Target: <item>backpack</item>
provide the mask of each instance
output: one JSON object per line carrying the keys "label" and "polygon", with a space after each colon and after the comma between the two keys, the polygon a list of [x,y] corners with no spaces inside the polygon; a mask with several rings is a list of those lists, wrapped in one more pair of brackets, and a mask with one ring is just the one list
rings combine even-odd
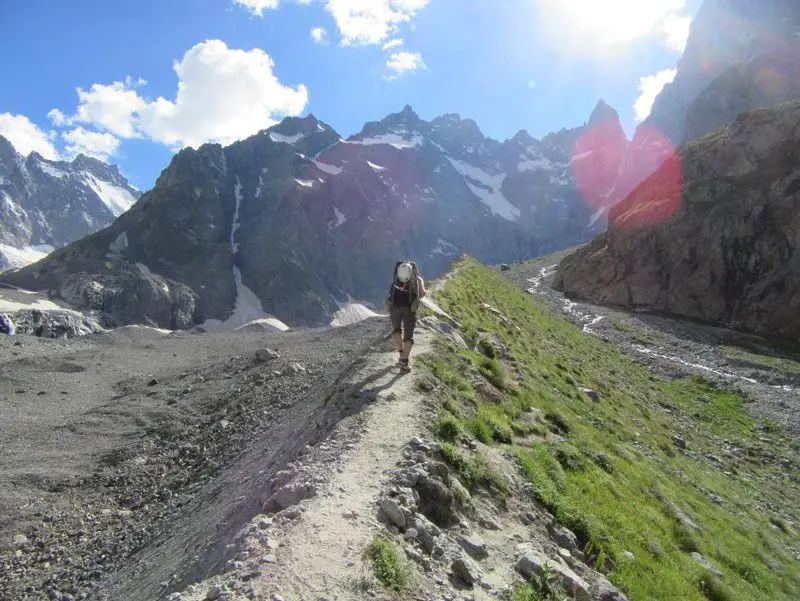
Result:
{"label": "backpack", "polygon": [[[418,285],[418,273],[416,264],[412,261],[397,261],[394,267],[392,279],[386,301],[388,307],[394,306],[394,296],[396,291],[400,291],[407,290],[410,295],[410,307],[412,312],[416,312],[419,306]],[[397,273],[398,267],[403,263],[409,263],[412,268],[412,278],[407,282],[403,282],[398,278]]]}

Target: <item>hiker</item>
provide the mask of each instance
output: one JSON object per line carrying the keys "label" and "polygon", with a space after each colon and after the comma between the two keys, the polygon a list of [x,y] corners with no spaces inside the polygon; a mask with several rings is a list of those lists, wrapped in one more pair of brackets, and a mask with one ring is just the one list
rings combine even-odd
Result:
{"label": "hiker", "polygon": [[409,358],[410,352],[413,345],[413,336],[416,323],[416,315],[420,301],[425,295],[424,281],[419,274],[415,262],[408,261],[398,261],[395,266],[392,281],[386,301],[386,305],[389,310],[396,348],[399,354],[398,363],[402,371],[410,371]]}

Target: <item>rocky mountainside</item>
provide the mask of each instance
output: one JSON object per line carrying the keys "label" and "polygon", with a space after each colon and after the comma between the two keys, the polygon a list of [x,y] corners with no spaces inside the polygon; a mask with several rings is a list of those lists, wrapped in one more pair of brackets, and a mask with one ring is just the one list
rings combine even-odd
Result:
{"label": "rocky mountainside", "polygon": [[290,323],[326,323],[341,305],[354,298],[381,304],[391,268],[397,258],[414,257],[428,278],[444,271],[453,258],[465,252],[489,262],[513,261],[583,242],[605,227],[604,211],[617,178],[627,143],[616,112],[601,101],[584,126],[535,139],[523,131],[503,143],[484,136],[474,121],[450,114],[425,122],[409,107],[378,122],[368,122],[360,133],[346,140],[313,116],[287,119],[270,129],[225,148],[209,144],[180,151],[149,193],[110,227],[51,255],[46,261],[5,277],[6,281],[31,289],[54,291],[55,296],[81,308],[102,310],[109,324],[145,322],[172,328],[203,324],[208,328],[238,326],[254,319],[275,317]]}
{"label": "rocky mountainside", "polygon": [[119,172],[118,168],[80,154],[71,162],[46,160],[34,151],[27,157],[21,156],[6,138],[0,136],[0,271],[25,265],[43,257],[55,247],[60,247],[105,227],[132,205],[140,195]]}
{"label": "rocky mountainside", "polygon": [[[693,21],[686,49],[677,66],[677,74],[673,82],[667,85],[655,101],[650,115],[640,127],[636,135],[645,136],[653,129],[661,133],[674,145],[693,139],[684,134],[699,135],[715,130],[720,123],[715,115],[710,115],[708,124],[696,123],[691,132],[686,132],[686,118],[691,106],[703,91],[731,68],[750,63],[759,63],[762,79],[759,83],[765,90],[774,84],[779,75],[770,73],[771,60],[776,59],[782,62],[800,50],[800,39],[796,34],[800,29],[800,4],[791,0],[765,0],[757,3],[746,0],[705,0]],[[757,105],[740,105],[740,111],[763,107]],[[740,113],[733,113],[729,120]]]}
{"label": "rocky mountainside", "polygon": [[800,54],[800,4],[791,0],[766,0],[756,3],[745,0],[705,0],[693,21],[686,49],[678,63],[674,81],[666,85],[654,102],[650,115],[636,130],[615,195],[616,201],[625,198],[664,161],[673,155],[679,145],[714,131],[743,112],[758,108],[766,108],[797,97],[800,92],[797,75],[798,58]]}
{"label": "rocky mountainside", "polygon": [[761,333],[797,339],[800,335],[800,264],[797,244],[800,239],[800,213],[796,210],[800,199],[800,101],[792,101],[770,109],[755,110],[741,116],[732,124],[683,148],[611,212],[609,230],[559,264],[554,286],[572,296],[609,304],[642,307],[723,323]]}

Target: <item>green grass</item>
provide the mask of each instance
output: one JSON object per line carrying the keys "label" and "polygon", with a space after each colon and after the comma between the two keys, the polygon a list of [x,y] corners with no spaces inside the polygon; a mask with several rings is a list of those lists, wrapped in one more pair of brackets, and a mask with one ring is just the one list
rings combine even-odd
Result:
{"label": "green grass", "polygon": [[[748,412],[740,394],[715,388],[701,377],[673,379],[654,374],[623,356],[614,346],[584,332],[471,258],[460,261],[457,272],[436,295],[436,300],[476,341],[478,332],[492,332],[509,351],[502,359],[441,343],[423,365],[436,378],[441,414],[434,430],[447,441],[442,452],[469,485],[478,487],[481,461],[457,445],[458,437],[471,436],[485,444],[499,445],[511,451],[523,475],[533,485],[533,497],[576,534],[591,558],[611,566],[610,579],[634,601],[793,600],[800,587],[800,562],[795,562],[790,549],[800,547],[800,538],[785,520],[798,513],[798,445],[793,446],[774,424],[757,422]],[[720,568],[725,576],[715,579],[688,554],[697,550]],[[488,401],[475,392],[482,378],[498,389],[501,400]],[[602,400],[595,404],[578,390],[581,386],[599,391]],[[676,433],[686,441],[686,453],[677,450],[671,439]],[[699,527],[698,531],[677,520],[677,511]],[[499,310],[505,320],[480,306],[484,302]],[[625,560],[622,551],[632,551],[636,560]]]}
{"label": "green grass", "polygon": [[720,349],[725,357],[729,359],[751,364],[754,366],[770,369],[792,375],[800,374],[800,362],[785,358],[781,358],[763,354],[758,354],[739,347],[723,345]]}
{"label": "green grass", "polygon": [[482,487],[500,496],[505,496],[508,491],[508,486],[503,476],[489,466],[484,457],[477,453],[467,454],[453,444],[445,442],[442,446],[442,456],[456,471],[467,488],[471,492],[475,491],[478,487]]}
{"label": "green grass", "polygon": [[375,577],[381,585],[396,592],[401,592],[408,587],[410,579],[410,570],[402,554],[392,541],[383,536],[376,536],[371,543],[367,550],[367,555],[371,562]]}

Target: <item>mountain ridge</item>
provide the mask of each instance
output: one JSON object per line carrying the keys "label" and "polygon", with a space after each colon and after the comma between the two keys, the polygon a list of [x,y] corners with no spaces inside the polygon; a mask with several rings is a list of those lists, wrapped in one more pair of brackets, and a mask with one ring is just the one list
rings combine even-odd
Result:
{"label": "mountain ridge", "polygon": [[0,135],[0,270],[19,267],[43,257],[46,253],[105,227],[134,203],[141,193],[129,184],[118,168],[82,154],[77,155],[72,161],[51,161],[32,151],[26,158],[19,154],[8,139]]}
{"label": "mountain ridge", "polygon": [[[451,113],[424,122],[407,104],[402,110],[366,124],[361,131],[345,140],[313,115],[289,119],[227,147],[211,144],[180,151],[159,177],[154,188],[108,228],[50,256],[37,265],[6,276],[5,281],[27,288],[54,291],[57,297],[81,308],[105,311],[111,324],[142,322],[165,327],[188,327],[209,321],[229,323],[243,297],[252,299],[247,313],[298,324],[326,323],[348,298],[379,304],[385,291],[385,279],[396,257],[415,256],[428,274],[442,273],[454,257],[468,252],[491,262],[513,261],[587,240],[604,226],[573,173],[574,143],[591,131],[589,124],[569,131],[561,138],[542,142],[521,132],[503,143],[484,136],[476,122]],[[580,163],[605,169],[607,149],[600,147],[583,152]],[[605,111],[615,129],[622,131],[615,111]]]}

